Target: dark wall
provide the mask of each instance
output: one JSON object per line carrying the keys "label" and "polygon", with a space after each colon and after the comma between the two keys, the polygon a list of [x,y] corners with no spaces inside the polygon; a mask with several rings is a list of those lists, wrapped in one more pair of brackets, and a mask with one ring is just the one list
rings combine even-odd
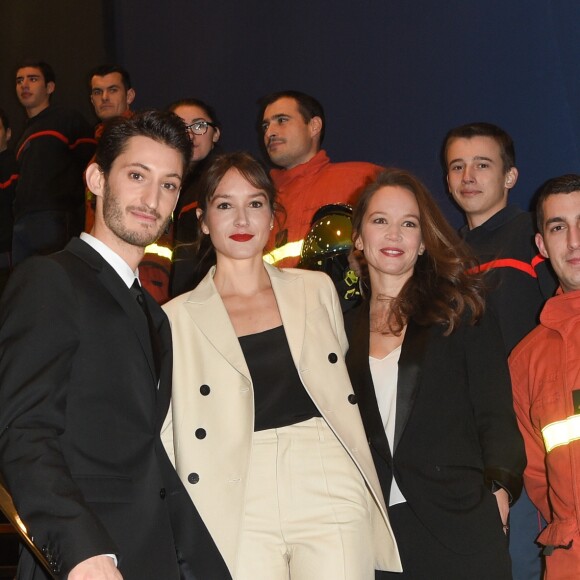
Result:
{"label": "dark wall", "polygon": [[580,54],[576,23],[580,22],[580,2],[567,0],[499,0],[435,3],[424,0],[397,2],[390,0],[328,1],[320,0],[245,0],[241,3],[210,0],[104,0],[92,3],[75,0],[28,0],[0,3],[3,33],[0,37],[0,103],[22,122],[23,117],[14,95],[12,67],[23,55],[39,54],[54,64],[58,76],[56,100],[77,107],[93,120],[85,86],[86,73],[94,64],[113,59],[129,67],[137,93],[136,107],[163,106],[181,96],[197,96],[215,105],[223,123],[223,144],[226,149],[246,149],[259,153],[254,126],[257,97],[277,89],[294,88],[311,93],[321,100],[327,112],[326,148],[334,160],[366,160],[410,168],[426,181],[456,226],[461,222],[446,193],[438,158],[442,137],[451,126],[475,120],[493,121],[507,129],[515,139],[521,178],[512,195],[515,201],[526,208],[532,193],[546,178],[569,171],[580,171]]}

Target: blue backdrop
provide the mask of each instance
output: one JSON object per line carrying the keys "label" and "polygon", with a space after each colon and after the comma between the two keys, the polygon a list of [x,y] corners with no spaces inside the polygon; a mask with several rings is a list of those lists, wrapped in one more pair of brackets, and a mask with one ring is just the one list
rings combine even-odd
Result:
{"label": "blue backdrop", "polygon": [[405,167],[417,173],[428,184],[455,225],[461,225],[461,217],[448,198],[439,163],[439,151],[444,134],[452,126],[476,120],[495,122],[509,131],[516,143],[520,179],[511,196],[526,208],[533,192],[545,179],[561,173],[580,170],[580,2],[576,0],[465,0],[447,3],[418,0],[333,0],[242,0],[104,0],[88,4],[74,0],[30,0],[0,5],[0,18],[6,33],[0,41],[3,81],[0,90],[0,107],[6,102],[19,113],[13,94],[12,65],[25,54],[38,54],[54,62],[59,78],[56,99],[90,113],[84,73],[103,58],[116,59],[130,70],[137,93],[136,107],[162,106],[182,96],[197,96],[215,105],[223,124],[223,144],[226,149],[245,149],[260,154],[255,128],[256,98],[271,91],[292,88],[313,94],[324,104],[327,114],[326,148],[333,160],[364,160]]}
{"label": "blue backdrop", "polygon": [[257,97],[272,91],[290,87],[313,94],[324,104],[327,115],[326,147],[333,160],[365,160],[409,168],[425,180],[456,226],[462,221],[447,195],[439,162],[439,151],[444,134],[451,126],[483,119],[503,126],[515,140],[521,179],[512,194],[515,201],[526,208],[533,192],[548,177],[580,169],[580,40],[577,31],[580,20],[580,3],[576,0],[498,0],[449,2],[370,0],[328,2],[323,0],[246,0],[242,2],[166,0],[162,5],[152,0],[131,1],[121,0],[116,3],[118,55],[132,71],[141,104],[163,105],[179,96],[198,96],[214,104],[223,123],[223,142],[226,149],[258,149],[254,126]]}

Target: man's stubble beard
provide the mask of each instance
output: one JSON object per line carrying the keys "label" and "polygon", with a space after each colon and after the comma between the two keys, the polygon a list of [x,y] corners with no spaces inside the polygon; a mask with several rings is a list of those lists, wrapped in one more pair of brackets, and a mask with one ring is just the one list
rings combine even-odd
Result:
{"label": "man's stubble beard", "polygon": [[161,217],[158,212],[144,206],[129,206],[124,209],[121,207],[107,180],[104,187],[103,200],[103,218],[106,225],[117,237],[125,242],[138,247],[144,248],[158,240],[166,229],[171,219],[171,215],[163,222],[159,228],[154,231],[150,230],[137,231],[129,230],[124,223],[123,219],[126,212],[131,209],[137,209],[142,212],[151,214],[158,219]]}

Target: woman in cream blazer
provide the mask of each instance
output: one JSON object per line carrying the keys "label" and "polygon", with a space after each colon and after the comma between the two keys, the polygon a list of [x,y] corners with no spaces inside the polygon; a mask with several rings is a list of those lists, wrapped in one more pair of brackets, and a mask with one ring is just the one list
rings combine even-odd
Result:
{"label": "woman in cream blazer", "polygon": [[[201,200],[199,212],[202,232],[210,235],[218,262],[194,291],[176,298],[164,307],[173,328],[174,366],[172,404],[161,435],[178,472],[235,579],[248,580],[287,578],[289,569],[293,579],[347,579],[374,579],[374,569],[400,571],[400,561],[354,393],[344,361],[347,345],[340,306],[332,281],[324,274],[299,270],[279,270],[264,263],[261,258],[273,215],[274,189],[263,168],[247,154],[220,155],[208,170],[205,188],[207,199]],[[315,416],[297,424],[260,431],[255,431],[255,384],[241,345],[246,335],[271,332],[273,322],[283,329],[301,386],[314,404]],[[321,483],[309,471],[309,454],[318,455],[318,442],[333,443],[346,486],[336,495],[334,473],[323,458],[326,481]],[[331,508],[336,520],[329,544],[324,544],[328,522],[317,522],[317,509],[327,501],[326,492],[336,501]],[[343,506],[365,515],[353,528],[348,528],[349,515],[340,516]],[[282,543],[271,536],[270,522],[281,531]],[[334,539],[344,553],[334,551]],[[261,280],[252,291],[256,276]],[[318,482],[325,491],[321,497]]]}

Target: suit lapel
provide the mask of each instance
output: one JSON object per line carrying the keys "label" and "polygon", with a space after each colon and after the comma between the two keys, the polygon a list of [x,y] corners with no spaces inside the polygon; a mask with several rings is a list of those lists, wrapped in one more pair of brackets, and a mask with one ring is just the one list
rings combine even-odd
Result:
{"label": "suit lapel", "polygon": [[147,360],[154,384],[157,385],[156,372],[147,320],[138,304],[121,278],[102,256],[88,244],[77,238],[73,238],[66,249],[86,262],[96,271],[97,279],[107,290],[124,311],[129,318],[143,352]]}
{"label": "suit lapel", "polygon": [[[194,323],[226,361],[250,381],[250,373],[229,316],[213,281],[215,266],[202,281],[190,294],[184,305]],[[298,276],[294,276],[265,264],[266,270],[271,279],[273,291],[277,301],[292,357],[297,368],[302,371],[301,361],[306,325],[306,300],[303,280]]]}
{"label": "suit lapel", "polygon": [[138,303],[133,297],[125,284],[111,267],[107,264],[105,264],[98,277],[102,284],[106,287],[128,316],[134,329],[149,366],[155,385],[157,385],[157,377],[147,319]]}
{"label": "suit lapel", "polygon": [[294,276],[287,272],[283,272],[266,264],[266,268],[271,280],[272,286],[293,360],[297,369],[301,372],[305,370],[301,361],[306,327],[306,299],[303,279],[298,276]]}
{"label": "suit lapel", "polygon": [[348,313],[346,322],[350,348],[346,356],[346,360],[353,388],[356,394],[361,415],[370,444],[385,460],[389,461],[391,457],[391,452],[378,406],[371,374],[369,362],[369,339],[370,335],[369,320],[369,305],[366,300],[361,306]]}
{"label": "suit lapel", "polygon": [[393,452],[395,452],[408,421],[418,392],[421,378],[421,370],[429,335],[429,328],[417,325],[411,320],[407,327],[400,355],[398,369],[396,415]]}
{"label": "suit lapel", "polygon": [[146,298],[152,319],[159,339],[160,353],[160,367],[159,386],[157,390],[157,406],[159,426],[161,425],[165,418],[169,405],[171,394],[172,368],[172,341],[170,325],[166,315],[161,308],[150,295],[146,292]]}
{"label": "suit lapel", "polygon": [[226,309],[213,281],[215,267],[213,267],[203,280],[189,295],[184,307],[193,322],[200,330],[215,349],[229,364],[250,381],[251,377],[242,350]]}

